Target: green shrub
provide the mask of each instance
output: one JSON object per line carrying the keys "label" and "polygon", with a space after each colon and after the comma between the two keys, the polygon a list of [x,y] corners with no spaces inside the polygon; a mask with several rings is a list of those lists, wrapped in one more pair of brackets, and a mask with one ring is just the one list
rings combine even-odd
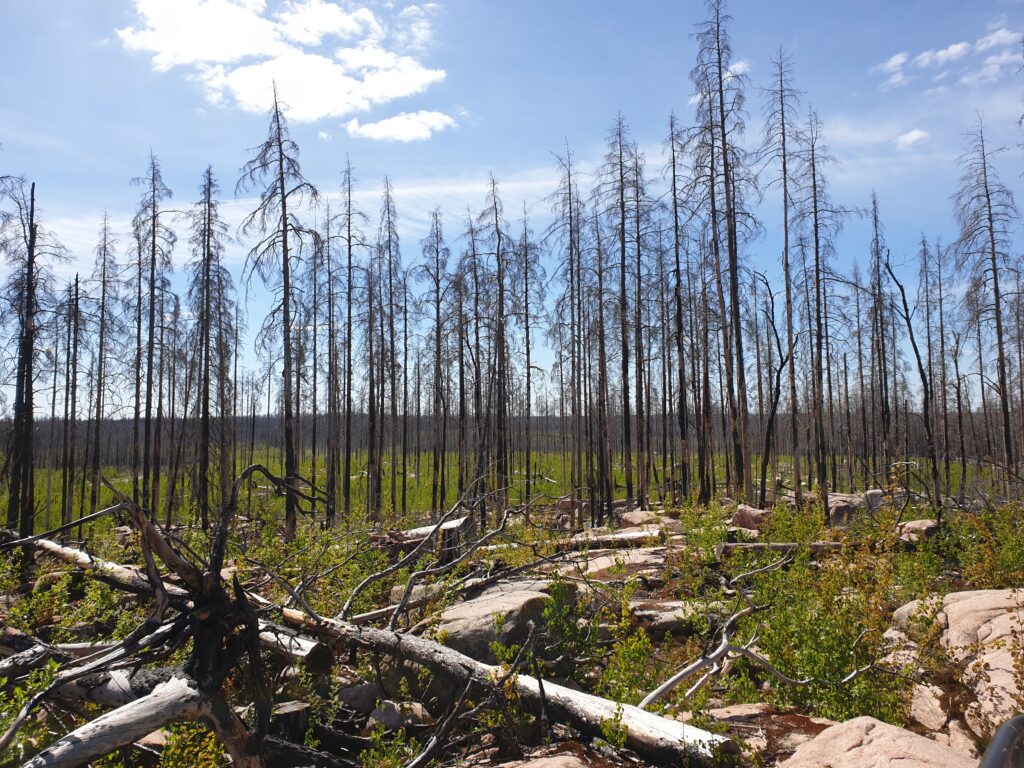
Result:
{"label": "green shrub", "polygon": [[374,727],[369,735],[370,745],[360,753],[360,764],[362,768],[400,768],[416,756],[421,750],[420,746],[414,738],[407,736],[405,729],[401,729],[392,734],[388,733],[382,724],[378,723]]}
{"label": "green shrub", "polygon": [[805,550],[788,569],[761,574],[757,579],[757,603],[770,605],[769,612],[757,626],[757,646],[780,671],[795,679],[811,679],[807,685],[792,686],[773,681],[775,700],[800,705],[818,715],[839,721],[866,714],[893,723],[902,723],[908,687],[905,679],[868,670],[847,683],[842,680],[853,671],[872,665],[884,654],[882,636],[890,624],[892,580],[891,556],[860,549],[846,551],[840,556],[813,563]]}

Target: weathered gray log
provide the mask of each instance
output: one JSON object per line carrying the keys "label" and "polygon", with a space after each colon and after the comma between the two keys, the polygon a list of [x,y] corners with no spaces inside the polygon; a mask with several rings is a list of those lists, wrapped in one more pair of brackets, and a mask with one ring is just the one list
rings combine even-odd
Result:
{"label": "weathered gray log", "polygon": [[333,662],[333,654],[328,644],[298,634],[294,630],[261,620],[259,624],[260,633],[259,637],[262,646],[294,662],[301,663],[313,674],[321,674],[330,670]]}
{"label": "weathered gray log", "polygon": [[745,542],[737,543],[721,543],[715,546],[714,550],[716,558],[720,559],[728,555],[743,552],[768,552],[786,554],[795,552],[804,547],[808,548],[812,555],[832,554],[840,552],[844,545],[840,542],[814,542],[809,544],[787,543]]}
{"label": "weathered gray log", "polygon": [[24,764],[24,768],[74,768],[88,763],[136,741],[169,723],[200,718],[207,712],[207,705],[198,690],[185,678],[175,677],[157,686],[148,694],[104,714],[62,737]]}
{"label": "weathered gray log", "polygon": [[49,660],[57,655],[54,648],[44,643],[36,645],[0,661],[0,679],[13,680],[23,676],[29,672],[45,665]]}
{"label": "weathered gray log", "polygon": [[[152,588],[143,570],[134,567],[122,565],[93,556],[81,550],[65,546],[48,539],[37,539],[29,542],[26,546],[74,566],[84,571],[89,572],[116,584],[120,588],[141,595],[152,595]],[[165,588],[170,599],[185,599],[189,594],[183,589],[172,584],[165,584]]]}
{"label": "weathered gray log", "polygon": [[660,527],[651,527],[647,528],[631,529],[617,531],[587,531],[557,542],[557,548],[562,551],[571,551],[583,549],[616,549],[638,547],[642,547],[664,543],[668,535],[666,530]]}
{"label": "weathered gray log", "polygon": [[[738,747],[732,740],[640,709],[567,688],[545,681],[543,685],[544,705],[551,718],[565,723],[590,736],[602,736],[601,724],[618,719],[627,732],[626,744],[643,757],[655,762],[670,764],[688,764],[694,761],[711,762],[718,754],[738,752]],[[433,641],[393,631],[358,626],[346,621],[326,618],[316,619],[303,612],[292,609],[281,609],[286,623],[348,645],[418,663],[444,676],[465,684],[470,681],[485,688],[492,688],[502,673],[499,667],[482,663]],[[526,705],[535,710],[541,705],[540,685],[536,678],[519,673],[514,679],[520,695]]]}

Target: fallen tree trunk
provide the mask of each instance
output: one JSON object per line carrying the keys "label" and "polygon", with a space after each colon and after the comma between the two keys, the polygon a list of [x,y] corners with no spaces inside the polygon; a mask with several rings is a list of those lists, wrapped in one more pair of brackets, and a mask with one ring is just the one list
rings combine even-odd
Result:
{"label": "fallen tree trunk", "polygon": [[171,722],[198,719],[206,714],[208,707],[199,691],[185,678],[175,677],[157,686],[148,694],[106,713],[65,735],[25,763],[23,768],[74,768],[88,763],[136,741]]}
{"label": "fallen tree trunk", "polygon": [[[659,763],[674,764],[713,761],[720,753],[735,754],[739,749],[733,740],[627,705],[620,705],[615,702],[543,681],[543,704],[552,720],[563,722],[589,736],[602,736],[602,723],[617,721],[626,731],[626,745],[645,758]],[[502,671],[499,667],[485,664],[430,640],[388,630],[357,626],[349,622],[330,618],[315,618],[304,612],[286,608],[281,610],[285,623],[347,645],[392,656],[420,664],[444,676],[465,684],[470,681],[485,688],[493,688]],[[541,684],[536,678],[520,674],[513,677],[519,694],[531,709],[538,710],[542,704]]]}
{"label": "fallen tree trunk", "polygon": [[650,528],[603,532],[597,531],[588,531],[557,542],[557,548],[561,551],[572,551],[584,549],[618,549],[663,544],[668,536],[667,531],[659,526]]}
{"label": "fallen tree trunk", "polygon": [[23,676],[31,671],[43,666],[52,658],[61,659],[61,655],[55,648],[41,642],[39,644],[6,658],[0,661],[0,679],[11,681]]}
{"label": "fallen tree trunk", "polygon": [[[93,556],[82,550],[62,545],[52,540],[40,539],[26,540],[25,546],[74,566],[83,571],[91,573],[126,591],[145,596],[151,596],[154,592],[143,570],[135,567],[122,565]],[[184,599],[188,597],[187,591],[171,584],[165,584],[165,590],[171,599]],[[9,530],[2,533],[7,539],[13,535]]]}
{"label": "fallen tree trunk", "polygon": [[259,637],[261,645],[271,651],[290,660],[294,663],[302,663],[312,674],[321,674],[329,671],[333,663],[333,653],[327,644],[301,635],[290,629],[262,620],[258,623],[260,631]]}
{"label": "fallen tree trunk", "polygon": [[714,550],[716,558],[720,559],[731,554],[745,552],[768,552],[784,554],[789,554],[797,551],[802,548],[807,547],[812,555],[834,554],[840,552],[844,545],[840,542],[816,542],[808,544],[786,543],[741,542],[737,543],[721,543],[716,545]]}

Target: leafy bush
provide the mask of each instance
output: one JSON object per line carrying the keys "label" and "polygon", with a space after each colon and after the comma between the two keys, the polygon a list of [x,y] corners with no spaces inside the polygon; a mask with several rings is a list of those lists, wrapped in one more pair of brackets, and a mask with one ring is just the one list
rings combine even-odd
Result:
{"label": "leafy bush", "polygon": [[381,723],[377,723],[369,734],[370,742],[369,746],[360,753],[360,764],[362,768],[400,768],[420,753],[420,746],[415,739],[407,735],[405,729],[401,729],[390,735]]}
{"label": "leafy bush", "polygon": [[203,724],[190,722],[168,725],[169,736],[166,741],[159,764],[160,768],[227,768],[230,764],[225,757],[223,747],[214,733]]}
{"label": "leafy bush", "polygon": [[848,683],[842,680],[855,671],[869,667],[884,654],[882,636],[889,626],[891,614],[892,569],[890,555],[877,555],[865,549],[850,549],[841,556],[813,563],[805,550],[788,569],[761,574],[757,581],[757,602],[770,604],[770,618],[758,624],[757,646],[780,671],[795,679],[811,679],[807,685],[795,686],[774,683],[774,698],[784,703],[800,704],[818,715],[840,721],[866,714],[894,723],[902,723],[909,684],[904,679],[867,670]]}

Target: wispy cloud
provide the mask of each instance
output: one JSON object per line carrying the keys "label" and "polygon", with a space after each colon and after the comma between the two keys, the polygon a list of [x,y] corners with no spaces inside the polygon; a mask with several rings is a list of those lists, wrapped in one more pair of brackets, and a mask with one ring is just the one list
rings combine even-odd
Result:
{"label": "wispy cloud", "polygon": [[[907,51],[898,52],[885,61],[874,66],[870,71],[887,76],[878,86],[883,91],[911,83],[917,77],[907,69],[924,70],[931,68],[948,67],[962,61],[967,64],[960,69],[959,83],[963,85],[972,86],[997,80],[1006,74],[1011,64],[1022,64],[1022,58],[1019,51],[1001,50],[1022,44],[1022,34],[1005,27],[1006,20],[1003,16],[988,25],[988,33],[976,40],[973,44],[966,41],[955,42],[944,47],[926,50],[913,56]],[[949,74],[948,69],[930,78],[934,82],[945,79]]]}
{"label": "wispy cloud", "polygon": [[981,65],[966,72],[959,80],[963,84],[972,86],[997,81],[1007,73],[1011,72],[1023,63],[1021,55],[1017,52],[1008,50],[987,57]]}
{"label": "wispy cloud", "polygon": [[895,143],[899,149],[904,150],[911,148],[915,145],[927,140],[929,137],[929,132],[916,128],[896,136]]}
{"label": "wispy cloud", "polygon": [[1014,32],[1005,27],[1001,27],[991,32],[977,41],[976,48],[979,51],[985,51],[997,47],[1002,47],[1020,44],[1022,37],[1020,33]]}
{"label": "wispy cloud", "polygon": [[967,55],[971,48],[970,44],[966,42],[958,42],[941,49],[935,50],[929,50],[917,55],[914,59],[915,66],[922,68],[934,66],[942,66],[962,58]]}
{"label": "wispy cloud", "polygon": [[875,71],[890,73],[898,72],[909,59],[910,54],[906,51],[893,54],[890,58],[874,67]]}
{"label": "wispy cloud", "polygon": [[446,70],[426,66],[420,58],[433,42],[435,16],[440,12],[439,4],[407,5],[397,10],[390,5],[358,6],[326,0],[285,0],[270,10],[264,0],[133,0],[140,22],[116,31],[126,49],[150,54],[153,68],[161,73],[179,67],[200,84],[209,103],[259,113],[269,108],[273,82],[277,84],[291,118],[302,123],[347,116],[423,92],[446,77]]}

